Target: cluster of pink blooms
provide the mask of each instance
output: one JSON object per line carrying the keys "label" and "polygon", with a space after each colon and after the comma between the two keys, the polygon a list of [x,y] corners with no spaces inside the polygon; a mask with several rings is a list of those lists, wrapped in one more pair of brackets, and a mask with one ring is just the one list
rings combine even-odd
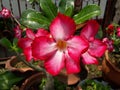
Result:
{"label": "cluster of pink blooms", "polygon": [[103,39],[103,42],[105,42],[107,46],[107,48],[111,53],[114,49],[114,44],[115,40],[120,39],[120,26],[117,25],[117,26],[113,24],[112,24],[108,25],[108,26],[106,30],[106,32],[108,36]]}
{"label": "cluster of pink blooms", "polygon": [[69,17],[64,15],[65,14],[58,13],[58,14],[55,19],[51,22],[49,29],[51,31],[48,31],[42,28],[38,29],[36,33],[35,33],[30,29],[26,29],[26,37],[19,39],[18,46],[23,49],[23,52],[26,57],[27,62],[28,61],[31,61],[32,59],[37,60],[42,60],[44,61],[44,65],[46,69],[50,74],[54,75],[58,75],[60,71],[65,67],[68,74],[72,73],[76,73],[80,72],[81,68],[80,67],[81,60],[84,64],[98,64],[98,62],[97,58],[102,56],[104,53],[107,47],[105,43],[95,37],[99,29],[99,24],[94,20],[92,20],[88,21],[84,27],[79,35],[75,35],[76,27],[76,25],[73,19]]}
{"label": "cluster of pink blooms", "polygon": [[11,16],[11,11],[4,7],[3,7],[1,11],[0,10],[0,15],[5,18],[10,18]]}
{"label": "cluster of pink blooms", "polygon": [[[47,71],[51,74],[54,75],[58,75],[60,71],[65,67],[68,74],[74,73],[78,73],[81,71],[80,64],[82,62],[85,64],[98,64],[98,62],[97,58],[101,57],[104,53],[107,48],[107,46],[104,42],[99,39],[98,39],[95,37],[99,29],[99,25],[100,26],[95,20],[91,20],[87,21],[85,25],[81,31],[79,35],[75,35],[76,27],[76,25],[73,19],[63,14],[59,13],[58,14],[55,18],[54,18],[49,27],[49,31],[42,28],[38,29],[37,32],[32,32],[34,31],[28,28],[25,30],[26,34],[25,37],[21,37],[22,30],[21,30],[19,26],[18,26],[14,29],[15,33],[15,36],[19,39],[18,44],[19,47],[22,48],[22,49],[27,61],[29,62],[32,60],[40,60],[44,61],[44,66]],[[10,17],[10,11],[4,8],[1,12],[2,15],[7,18],[8,17]]]}

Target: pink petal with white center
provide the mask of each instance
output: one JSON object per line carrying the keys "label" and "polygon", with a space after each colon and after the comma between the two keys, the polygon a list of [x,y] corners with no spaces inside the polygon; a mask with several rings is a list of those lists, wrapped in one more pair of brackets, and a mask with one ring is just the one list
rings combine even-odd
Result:
{"label": "pink petal with white center", "polygon": [[80,35],[82,36],[83,35],[84,36],[89,40],[90,37],[95,37],[95,36],[97,33],[99,29],[99,25],[95,20],[91,20],[87,22],[85,27],[82,29]]}
{"label": "pink petal with white center", "polygon": [[35,35],[31,29],[27,28],[26,31],[26,36],[31,39],[33,40],[35,37]]}
{"label": "pink petal with white center", "polygon": [[86,53],[82,54],[82,62],[85,64],[98,64],[98,61],[95,57],[91,56],[88,52],[84,52]]}
{"label": "pink petal with white center", "polygon": [[37,37],[41,36],[45,36],[49,35],[49,32],[47,30],[40,28],[36,31],[38,32],[34,35]]}
{"label": "pink petal with white center", "polygon": [[44,64],[47,71],[54,76],[59,74],[59,73],[61,70],[65,65],[63,64],[65,64],[65,60],[64,53],[60,51],[57,51],[56,53],[52,55],[49,59],[45,61],[45,64]]}
{"label": "pink petal with white center", "polygon": [[37,37],[33,40],[32,47],[32,53],[34,57],[39,59],[44,60],[48,58],[55,53],[57,49],[55,45],[57,44],[55,43],[54,43],[53,39],[49,38],[45,36],[40,36],[42,37]]}
{"label": "pink petal with white center", "polygon": [[101,41],[97,39],[93,40],[95,41],[90,42],[90,46],[88,50],[89,53],[93,56],[97,57],[101,57],[103,55],[107,48],[107,45]]}
{"label": "pink petal with white center", "polygon": [[67,52],[65,53],[66,57],[65,55],[66,60],[65,64],[66,62],[66,69],[68,74],[79,73],[81,69],[80,68],[80,60],[78,58],[77,62],[70,57]]}
{"label": "pink petal with white center", "polygon": [[20,40],[19,38],[18,45],[19,47],[23,49],[27,47],[31,46],[31,44],[33,40],[32,40],[29,38],[21,38]]}
{"label": "pink petal with white center", "polygon": [[74,20],[69,17],[59,13],[57,16],[52,22],[50,26],[50,31],[53,36],[55,39],[56,40],[61,39],[62,40],[66,40],[72,36],[74,34],[76,27]]}
{"label": "pink petal with white center", "polygon": [[28,48],[25,48],[23,52],[27,61],[30,62],[33,58],[32,54],[31,47],[26,47]]}
{"label": "pink petal with white center", "polygon": [[[79,60],[80,57],[82,53],[86,51],[87,50],[89,45],[88,41],[84,38],[79,36],[74,36],[74,37],[67,41],[68,49],[68,53],[72,59],[77,60]],[[77,62],[79,61],[75,61]]]}

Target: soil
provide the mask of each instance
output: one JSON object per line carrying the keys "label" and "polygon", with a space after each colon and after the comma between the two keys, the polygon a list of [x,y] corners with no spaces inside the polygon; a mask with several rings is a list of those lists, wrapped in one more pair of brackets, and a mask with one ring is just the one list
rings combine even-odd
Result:
{"label": "soil", "polygon": [[118,53],[111,53],[109,54],[111,62],[119,69],[120,69],[120,52]]}

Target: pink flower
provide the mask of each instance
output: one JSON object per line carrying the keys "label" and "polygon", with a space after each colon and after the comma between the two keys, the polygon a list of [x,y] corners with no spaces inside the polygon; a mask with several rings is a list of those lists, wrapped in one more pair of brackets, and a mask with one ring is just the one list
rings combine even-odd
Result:
{"label": "pink flower", "polygon": [[8,11],[8,9],[4,7],[0,12],[0,14],[5,18],[7,18],[11,17],[11,13],[9,9]]}
{"label": "pink flower", "polygon": [[103,42],[107,45],[107,49],[111,52],[112,52],[114,48],[113,44],[114,44],[113,40],[109,40],[108,38],[103,38]]}
{"label": "pink flower", "polygon": [[80,36],[84,37],[88,40],[89,44],[89,46],[88,50],[84,53],[82,55],[83,60],[82,60],[84,64],[98,64],[98,62],[97,57],[101,57],[104,53],[107,47],[105,43],[104,43],[100,40],[95,38],[95,36],[97,33],[99,29],[99,25],[95,20],[91,20],[89,21],[88,21],[86,25],[82,30],[80,34]]}
{"label": "pink flower", "polygon": [[15,33],[15,37],[19,39],[21,38],[22,30],[18,24],[14,29]]}
{"label": "pink flower", "polygon": [[32,61],[30,60],[34,58],[35,60],[37,59],[33,57],[32,55],[32,51],[31,48],[32,50],[31,45],[35,37],[44,36],[44,35],[48,35],[48,32],[46,30],[42,29],[38,29],[37,33],[35,35],[31,29],[26,29],[26,37],[24,38],[20,38],[18,42],[18,46],[23,49],[23,52],[25,56],[27,61]]}
{"label": "pink flower", "polygon": [[120,27],[118,27],[117,30],[117,36],[120,37]]}
{"label": "pink flower", "polygon": [[44,65],[46,69],[50,74],[55,75],[59,74],[60,71],[65,67],[68,74],[72,73],[76,73],[80,72],[80,59],[79,61],[82,52],[88,47],[88,42],[85,41],[84,38],[83,38],[79,36],[75,36],[73,35],[75,31],[76,27],[76,26],[73,20],[69,17],[59,13],[55,19],[51,22],[50,29],[50,34],[52,35],[51,39],[50,37],[43,36],[35,38],[32,44],[32,53],[34,57],[40,59],[40,60],[44,60]]}

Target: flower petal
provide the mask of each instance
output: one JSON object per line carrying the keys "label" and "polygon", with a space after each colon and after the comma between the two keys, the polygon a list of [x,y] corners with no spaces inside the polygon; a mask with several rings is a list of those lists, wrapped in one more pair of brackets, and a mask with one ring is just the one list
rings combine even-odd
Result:
{"label": "flower petal", "polygon": [[77,62],[70,57],[67,53],[66,51],[66,69],[68,74],[79,73],[80,71],[80,60],[78,58]]}
{"label": "flower petal", "polygon": [[57,49],[55,45],[56,45],[53,40],[52,38],[49,38],[45,36],[40,36],[42,37],[37,37],[33,40],[32,47],[32,53],[34,57],[42,60],[43,59],[44,60],[48,58],[55,53]]}
{"label": "flower petal", "polygon": [[19,38],[18,45],[19,47],[23,49],[27,47],[31,46],[31,44],[33,40],[29,38],[21,38],[20,40]]}
{"label": "flower petal", "polygon": [[25,48],[23,52],[25,56],[27,61],[29,62],[33,59],[32,54],[31,47],[26,47],[28,48]]}
{"label": "flower petal", "polygon": [[90,48],[89,46],[88,52],[93,56],[97,57],[101,57],[103,55],[107,48],[107,45],[101,41],[97,39],[96,39],[90,43]]}
{"label": "flower petal", "polygon": [[87,40],[82,37],[78,36],[74,36],[74,37],[67,41],[68,45],[68,53],[72,59],[77,60],[80,58],[81,53],[85,52],[88,48],[89,44]]}
{"label": "flower petal", "polygon": [[38,32],[34,35],[37,37],[41,36],[45,36],[49,35],[49,32],[47,30],[40,28],[36,31]]}
{"label": "flower petal", "polygon": [[84,36],[89,40],[90,37],[95,37],[95,36],[97,33],[99,29],[99,25],[95,20],[91,20],[87,22],[86,25],[81,31],[80,35],[83,35]]}
{"label": "flower petal", "polygon": [[76,27],[74,20],[69,17],[59,13],[57,17],[53,20],[50,26],[50,29],[51,33],[55,39],[56,40],[60,39],[65,40],[71,37],[71,35],[73,35],[75,31]]}
{"label": "flower petal", "polygon": [[45,61],[45,67],[47,71],[51,74],[55,76],[56,75],[58,75],[61,70],[64,66],[64,62],[65,58],[64,57],[64,53],[60,51],[57,51],[52,57]]}
{"label": "flower petal", "polygon": [[31,39],[33,40],[35,37],[35,35],[31,29],[27,28],[26,31],[26,36]]}
{"label": "flower petal", "polygon": [[98,60],[94,57],[92,56],[87,52],[86,52],[82,54],[82,59],[83,57],[82,62],[85,64],[98,64]]}

